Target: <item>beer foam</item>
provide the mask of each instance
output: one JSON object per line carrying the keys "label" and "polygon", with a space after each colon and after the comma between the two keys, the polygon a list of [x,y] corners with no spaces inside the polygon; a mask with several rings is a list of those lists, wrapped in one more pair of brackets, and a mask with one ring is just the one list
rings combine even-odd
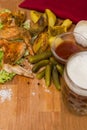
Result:
{"label": "beer foam", "polygon": [[68,85],[70,88],[72,90],[76,93],[80,95],[87,96],[87,52],[85,51],[83,52],[77,53],[77,54],[71,57],[67,64],[67,73],[69,77],[71,80],[72,81],[74,82],[76,86],[73,86],[72,82],[69,81],[65,74],[65,76],[64,76],[66,81],[68,84]]}

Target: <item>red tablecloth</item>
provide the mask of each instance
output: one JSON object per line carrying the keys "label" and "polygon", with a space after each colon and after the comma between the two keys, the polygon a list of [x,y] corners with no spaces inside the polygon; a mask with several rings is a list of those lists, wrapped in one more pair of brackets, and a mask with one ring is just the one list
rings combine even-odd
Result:
{"label": "red tablecloth", "polygon": [[56,16],[64,19],[68,18],[70,19],[75,23],[76,23],[81,20],[87,20],[87,1],[85,0],[27,0],[23,1],[22,3],[20,3],[19,7],[23,8],[32,9],[39,11],[43,11],[43,13],[45,9],[48,8],[52,10],[56,15]]}

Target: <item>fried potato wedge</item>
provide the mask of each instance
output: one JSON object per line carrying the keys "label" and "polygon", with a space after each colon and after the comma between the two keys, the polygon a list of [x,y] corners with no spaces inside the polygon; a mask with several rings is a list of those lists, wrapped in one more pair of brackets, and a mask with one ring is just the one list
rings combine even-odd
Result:
{"label": "fried potato wedge", "polygon": [[51,27],[51,25],[48,29],[48,32],[49,36],[55,36],[65,32],[65,27],[63,26],[55,26]]}
{"label": "fried potato wedge", "polygon": [[40,20],[41,13],[37,11],[33,10],[30,10],[30,16],[31,20],[35,23],[38,22],[39,18]]}
{"label": "fried potato wedge", "polygon": [[48,47],[49,46],[48,41],[48,36],[47,32],[43,32],[43,34],[42,32],[34,42],[33,47],[33,49],[34,53],[41,52],[45,51]]}
{"label": "fried potato wedge", "polygon": [[72,23],[73,22],[69,19],[65,19],[62,24],[62,25],[60,26],[65,27],[65,28],[67,32],[67,29],[71,27]]}
{"label": "fried potato wedge", "polygon": [[49,9],[46,9],[45,12],[47,16],[48,20],[48,26],[52,26],[51,27],[55,25],[57,19],[55,14]]}
{"label": "fried potato wedge", "polygon": [[40,17],[38,21],[38,22],[35,23],[33,22],[30,23],[30,29],[29,30],[32,36],[35,36],[41,33],[42,32],[43,32],[47,25],[47,18],[45,13],[43,13]]}

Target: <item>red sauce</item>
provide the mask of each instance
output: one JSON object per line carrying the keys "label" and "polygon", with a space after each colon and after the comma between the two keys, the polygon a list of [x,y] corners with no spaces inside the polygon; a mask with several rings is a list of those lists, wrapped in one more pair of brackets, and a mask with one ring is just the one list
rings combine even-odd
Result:
{"label": "red sauce", "polygon": [[64,41],[63,43],[56,47],[55,51],[57,55],[64,59],[68,59],[68,57],[74,53],[75,53],[81,50],[80,47],[79,47],[74,43],[71,41]]}

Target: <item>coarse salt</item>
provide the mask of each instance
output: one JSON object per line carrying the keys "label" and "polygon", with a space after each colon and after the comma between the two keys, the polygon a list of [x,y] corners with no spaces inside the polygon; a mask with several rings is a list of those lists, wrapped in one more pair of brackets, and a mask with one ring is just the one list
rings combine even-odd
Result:
{"label": "coarse salt", "polygon": [[7,88],[0,90],[0,99],[2,100],[0,100],[2,103],[6,100],[9,100],[10,102],[12,95],[12,90],[10,89],[5,89]]}

